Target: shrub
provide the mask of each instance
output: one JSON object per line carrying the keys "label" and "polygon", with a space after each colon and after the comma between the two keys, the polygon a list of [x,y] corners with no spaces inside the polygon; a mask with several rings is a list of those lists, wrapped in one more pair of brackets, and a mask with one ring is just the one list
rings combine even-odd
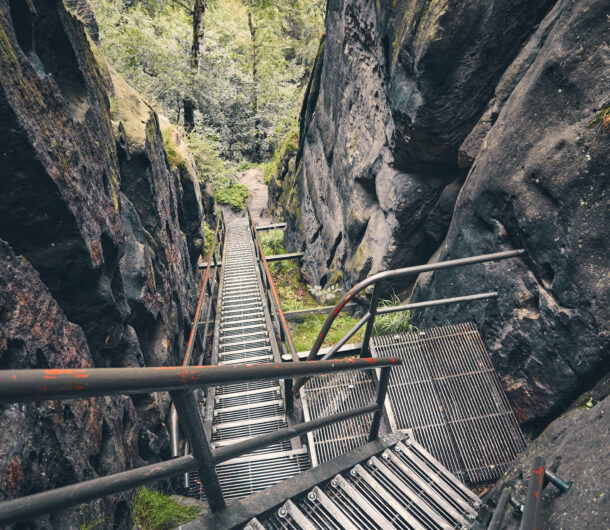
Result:
{"label": "shrub", "polygon": [[216,182],[215,189],[215,198],[218,203],[228,205],[235,211],[241,211],[245,209],[245,206],[249,193],[248,187],[241,183],[234,182],[229,179],[220,179]]}
{"label": "shrub", "polygon": [[194,519],[198,516],[200,511],[197,507],[189,506],[184,506],[178,503],[173,499],[158,492],[149,490],[142,487],[137,490],[132,503],[132,510],[133,524],[147,530],[169,530],[186,523]]}
{"label": "shrub", "polygon": [[271,255],[283,254],[287,253],[287,252],[283,245],[283,237],[284,235],[283,230],[278,229],[274,229],[260,234],[260,237],[264,252],[266,256]]}
{"label": "shrub", "polygon": [[308,290],[311,295],[319,304],[324,305],[330,305],[336,303],[339,299],[341,295],[341,287],[337,286],[332,286],[325,289],[320,286],[308,286]]}

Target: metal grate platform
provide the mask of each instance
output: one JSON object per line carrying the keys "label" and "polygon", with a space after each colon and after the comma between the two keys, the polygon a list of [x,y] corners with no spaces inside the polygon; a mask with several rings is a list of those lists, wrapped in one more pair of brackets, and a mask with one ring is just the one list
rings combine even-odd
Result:
{"label": "metal grate platform", "polygon": [[[348,372],[311,378],[305,386],[300,389],[305,422],[370,404],[375,400],[375,384],[369,371],[364,372]],[[372,414],[367,414],[308,433],[308,439],[311,450],[311,460],[314,467],[365,444],[367,440]]]}
{"label": "metal grate platform", "polygon": [[498,379],[476,327],[469,323],[404,334],[373,338],[371,348],[372,356],[393,356],[404,360],[403,364],[391,372],[386,409],[392,430],[412,429],[416,440],[451,471],[469,483],[479,483],[493,480],[501,476],[525,445],[524,439],[516,419]]}
{"label": "metal grate platform", "polygon": [[315,487],[284,502],[280,506],[249,521],[243,528],[250,530],[339,530],[344,529],[353,530],[374,529],[429,530],[468,529],[472,527],[481,503],[479,499],[452,475],[419,444],[410,436],[358,464],[350,467]]}

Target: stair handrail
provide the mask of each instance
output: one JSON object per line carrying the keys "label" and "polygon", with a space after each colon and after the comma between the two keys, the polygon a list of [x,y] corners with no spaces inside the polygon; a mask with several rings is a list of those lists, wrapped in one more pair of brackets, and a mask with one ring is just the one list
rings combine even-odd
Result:
{"label": "stair handrail", "polygon": [[[377,440],[391,367],[401,364],[401,360],[389,357],[374,359],[350,359],[301,363],[268,363],[253,365],[177,366],[167,367],[0,370],[0,404],[94,397],[98,396],[169,391],[179,417],[181,425],[192,450],[192,454],[157,463],[0,503],[0,527],[87,502],[103,496],[117,493],[162,479],[198,470],[204,491],[212,512],[226,507],[215,466],[220,463],[274,443],[290,439],[313,430],[363,414],[374,413],[368,440]],[[194,390],[202,387],[251,381],[289,379],[300,376],[310,376],[357,370],[374,370],[380,368],[381,375],[375,403],[367,406],[311,421],[298,424],[215,450],[211,449],[206,435],[200,407],[194,395]]]}
{"label": "stair handrail", "polygon": [[[208,254],[206,266],[202,278],[198,301],[192,323],[182,365],[186,366],[190,365],[193,351],[197,339],[199,337],[201,353],[199,357],[198,363],[200,363],[204,354],[208,337],[208,332],[211,314],[213,307],[213,299],[215,291],[215,286],[219,284],[219,273],[220,269],[218,261],[216,257],[216,248],[218,244],[221,255],[223,245],[225,230],[224,218],[222,211],[218,211],[216,225],[212,243],[210,250]],[[175,457],[179,456],[179,430],[178,415],[173,402],[170,407],[170,435],[172,456]],[[199,325],[204,302],[206,295],[210,299],[202,340],[199,332]],[[210,280],[210,269],[214,266],[214,278]]]}
{"label": "stair handrail", "polygon": [[[251,212],[248,206],[246,206],[248,216],[249,226],[254,243],[257,261],[261,275],[265,283],[267,303],[277,323],[279,324],[279,329],[277,334],[280,342],[284,349],[284,353],[289,353],[292,358],[293,362],[299,361],[298,354],[295,347],[288,324],[287,320],[282,309],[279,297],[275,285],[264,251],[262,243]],[[292,411],[294,407],[292,385],[292,380],[286,379],[284,382],[284,394],[287,411]],[[271,291],[271,297],[268,295]]]}
{"label": "stair handrail", "polygon": [[[367,312],[322,359],[329,359],[366,323],[366,327],[361,349],[361,356],[366,357],[370,355],[370,341],[376,316],[378,314],[409,310],[416,307],[426,307],[481,299],[486,298],[497,297],[497,292],[484,293],[404,305],[396,307],[378,309],[381,282],[413,274],[414,275],[433,271],[507,259],[520,256],[526,253],[524,249],[511,250],[413,266],[377,273],[372,275],[353,286],[337,303],[327,317],[316,340],[307,357],[306,362],[315,359],[335,319],[350,299],[369,286],[373,284],[373,290]],[[306,382],[308,378],[300,378],[293,383],[293,392],[295,395]]]}

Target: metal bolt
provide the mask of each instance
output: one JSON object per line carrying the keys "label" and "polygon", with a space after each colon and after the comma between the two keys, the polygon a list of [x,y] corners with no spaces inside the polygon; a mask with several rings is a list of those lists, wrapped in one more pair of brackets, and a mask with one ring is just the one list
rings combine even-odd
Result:
{"label": "metal bolt", "polygon": [[286,517],[288,513],[286,509],[287,508],[281,507],[278,511],[278,516],[282,518],[284,518]]}
{"label": "metal bolt", "polygon": [[331,486],[334,488],[338,488],[338,484],[337,480],[334,480],[331,482]]}
{"label": "metal bolt", "polygon": [[474,503],[474,507],[477,508],[477,509],[481,507],[482,503],[479,501],[475,501]]}
{"label": "metal bolt", "polygon": [[471,520],[477,519],[476,518],[476,514],[474,513],[469,513],[468,515],[468,519]]}
{"label": "metal bolt", "polygon": [[358,475],[357,470],[354,468],[353,467],[350,471],[350,475],[355,477],[356,476]]}
{"label": "metal bolt", "polygon": [[399,453],[403,450],[398,446],[396,446],[393,448],[395,452]]}
{"label": "metal bolt", "polygon": [[408,447],[412,445],[412,441],[409,439],[408,438],[405,442],[405,445]]}
{"label": "metal bolt", "polygon": [[307,498],[311,501],[315,501],[317,497],[315,493],[316,492],[310,491],[307,496]]}
{"label": "metal bolt", "polygon": [[388,453],[387,452],[383,452],[385,453],[382,453],[382,457],[384,460],[388,460],[390,458]]}
{"label": "metal bolt", "polygon": [[371,468],[375,467],[375,464],[373,459],[372,458],[367,461],[367,466],[371,467]]}

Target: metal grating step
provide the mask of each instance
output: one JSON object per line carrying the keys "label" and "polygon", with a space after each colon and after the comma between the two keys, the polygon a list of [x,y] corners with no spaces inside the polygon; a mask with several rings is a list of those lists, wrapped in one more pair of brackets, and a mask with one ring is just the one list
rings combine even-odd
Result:
{"label": "metal grating step", "polygon": [[[261,282],[248,226],[232,225],[227,228],[219,302],[220,309],[216,322],[217,337],[213,357],[219,365],[257,364],[274,361],[275,338],[270,335],[267,325],[269,317],[260,288]],[[255,381],[220,386],[213,388],[213,407],[211,411],[211,443],[213,447],[226,446],[256,435],[268,433],[287,426],[285,407],[278,381]],[[224,495],[229,498],[246,496],[293,476],[311,466],[306,449],[301,448],[299,443],[287,441],[271,445],[216,467]],[[197,474],[189,473],[190,494],[198,497],[202,494]]]}
{"label": "metal grating step", "polygon": [[[375,400],[375,384],[369,372],[346,372],[320,377],[313,377],[301,390],[301,395],[305,422],[367,405]],[[328,426],[308,434],[312,463],[314,467],[363,445],[366,441],[370,425],[372,414],[367,414],[347,421]]]}
{"label": "metal grating step", "polygon": [[[451,474],[410,436],[402,442],[395,439],[389,447],[367,460],[352,466],[308,490],[304,490],[287,501],[279,500],[275,508],[268,509],[240,527],[253,529],[328,530],[364,530],[372,529],[429,530],[468,529],[472,527],[481,503],[479,499]],[[394,463],[412,471],[399,473],[391,467]]]}
{"label": "metal grating step", "polygon": [[494,480],[503,474],[519,452],[524,449],[525,443],[517,421],[500,384],[476,327],[471,322],[407,334],[373,338],[371,348],[373,356],[392,356],[404,359],[404,364],[392,372],[388,392],[389,399],[388,418],[393,430],[413,429],[415,439],[421,444],[451,471],[471,484]]}

